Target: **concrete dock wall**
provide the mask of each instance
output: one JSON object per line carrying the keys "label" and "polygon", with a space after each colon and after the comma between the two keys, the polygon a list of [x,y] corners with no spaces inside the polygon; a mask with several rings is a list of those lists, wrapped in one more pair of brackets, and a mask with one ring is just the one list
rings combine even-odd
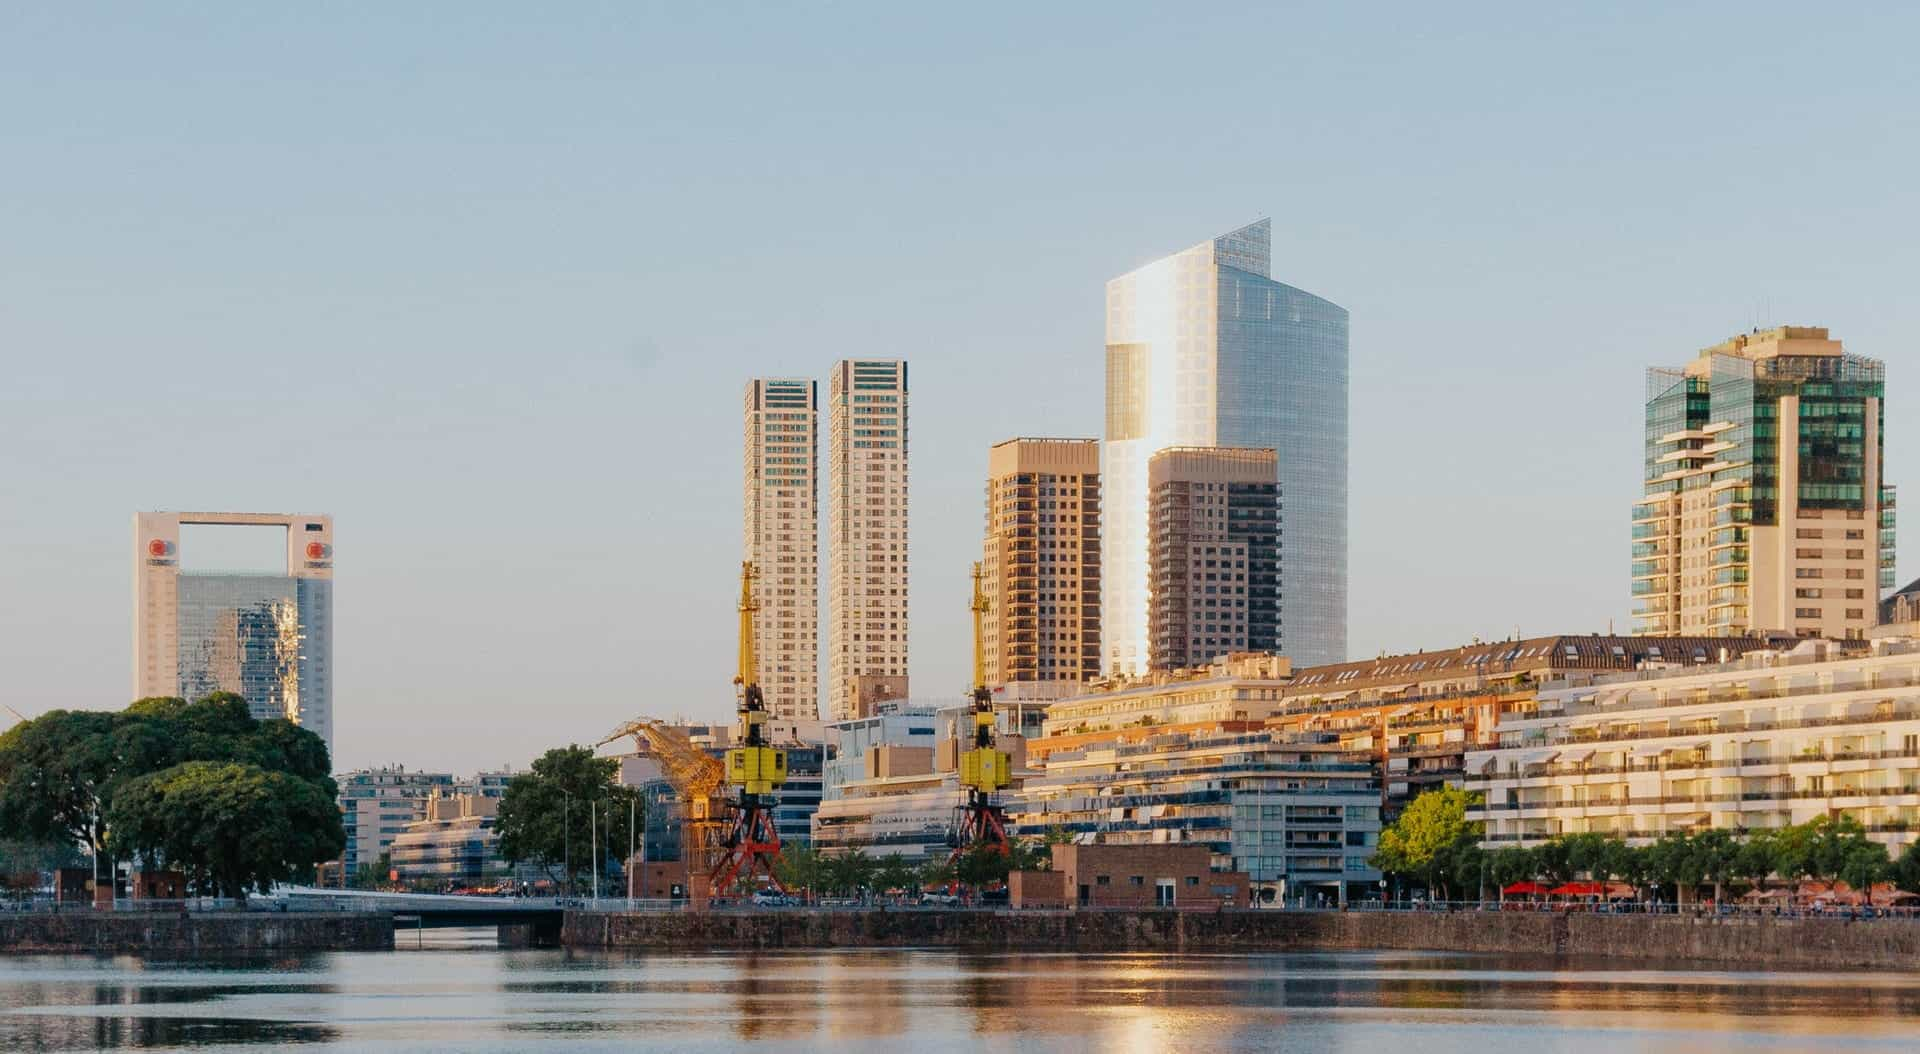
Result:
{"label": "concrete dock wall", "polygon": [[383,913],[347,914],[321,913],[159,913],[74,911],[58,913],[0,914],[0,953],[127,953],[192,956],[283,951],[341,950],[391,950],[394,946],[392,915]]}
{"label": "concrete dock wall", "polygon": [[762,912],[666,913],[567,913],[561,939],[567,946],[680,950],[721,948],[941,947],[977,950],[1148,951],[1188,952],[1365,950],[1394,949],[1654,961],[1687,961],[1774,968],[1868,966],[1920,969],[1920,922],[1906,920],[1780,919],[1761,917],[1628,916],[1515,912],[1436,913],[1235,911],[1198,913],[1165,911],[1063,911],[975,912],[778,910]]}

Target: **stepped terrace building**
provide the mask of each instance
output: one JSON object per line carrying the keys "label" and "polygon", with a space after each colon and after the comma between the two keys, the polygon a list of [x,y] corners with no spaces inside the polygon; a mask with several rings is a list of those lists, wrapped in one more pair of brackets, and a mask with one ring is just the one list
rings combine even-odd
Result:
{"label": "stepped terrace building", "polygon": [[1681,667],[1710,664],[1770,645],[1767,640],[1748,638],[1674,638],[1560,635],[1473,645],[1302,669],[1279,689],[1280,704],[1265,725],[1279,732],[1333,734],[1349,750],[1372,757],[1381,781],[1382,803],[1389,819],[1414,797],[1439,785],[1462,783],[1468,751],[1496,743],[1496,729],[1512,715],[1531,712],[1538,686],[1551,680],[1581,685],[1600,675],[1650,666]]}
{"label": "stepped terrace building", "polygon": [[1235,732],[1224,728],[1216,732],[1164,732],[1142,740],[1121,742],[1117,730],[1107,743],[1051,753],[1043,772],[1028,779],[1008,805],[1014,834],[1034,838],[1062,831],[1084,845],[1201,844],[1212,849],[1214,871],[1245,871],[1253,885],[1287,897],[1320,896],[1334,904],[1377,891],[1381,875],[1367,863],[1377,844],[1380,827],[1378,788],[1368,759],[1351,755],[1331,737],[1288,738],[1263,731]]}
{"label": "stepped terrace building", "polygon": [[1707,828],[1759,830],[1800,823],[1821,816],[1851,815],[1897,853],[1920,832],[1920,641],[1894,638],[1866,642],[1807,641],[1788,651],[1756,652],[1734,662],[1702,668],[1655,670],[1599,678],[1587,685],[1555,684],[1542,687],[1534,711],[1502,719],[1496,745],[1468,754],[1465,787],[1486,797],[1468,818],[1485,822],[1487,845],[1530,845],[1559,835],[1592,832],[1639,840]]}
{"label": "stepped terrace building", "polygon": [[1090,683],[1087,693],[1049,704],[1038,736],[1027,744],[1029,758],[1042,763],[1052,752],[1118,743],[1137,742],[1167,732],[1258,731],[1262,722],[1276,711],[1292,667],[1285,657],[1266,654],[1230,654],[1208,665],[1187,669],[1154,671],[1145,675]]}

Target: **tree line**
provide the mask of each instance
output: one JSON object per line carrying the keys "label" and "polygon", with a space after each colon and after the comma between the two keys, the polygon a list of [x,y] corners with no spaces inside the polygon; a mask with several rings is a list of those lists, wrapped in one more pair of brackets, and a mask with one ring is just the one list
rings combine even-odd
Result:
{"label": "tree line", "polygon": [[118,860],[182,872],[193,893],[239,898],[277,882],[310,875],[315,864],[341,856],[345,837],[324,740],[284,719],[255,720],[241,696],[221,691],[192,702],[176,697],[146,697],[117,712],[55,710],[0,733],[0,839],[48,847],[55,854],[83,847],[106,876]]}
{"label": "tree line", "polygon": [[1563,834],[1531,847],[1482,848],[1482,824],[1466,822],[1465,812],[1477,797],[1457,788],[1440,788],[1420,794],[1381,835],[1372,863],[1382,871],[1420,883],[1443,899],[1526,882],[1561,884],[1582,878],[1599,882],[1620,881],[1649,894],[1670,890],[1676,903],[1692,902],[1707,888],[1716,903],[1724,900],[1728,886],[1737,882],[1761,889],[1771,881],[1838,880],[1863,893],[1886,881],[1910,892],[1920,892],[1920,843],[1908,847],[1898,859],[1892,858],[1884,844],[1871,840],[1858,820],[1848,815],[1818,817],[1801,825],[1740,831],[1719,828],[1668,833],[1647,844],[1633,845],[1616,836],[1599,833]]}

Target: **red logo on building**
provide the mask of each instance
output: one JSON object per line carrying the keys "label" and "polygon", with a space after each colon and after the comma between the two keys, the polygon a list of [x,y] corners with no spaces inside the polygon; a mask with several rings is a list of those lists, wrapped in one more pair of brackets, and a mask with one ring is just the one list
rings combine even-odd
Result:
{"label": "red logo on building", "polygon": [[324,558],[327,554],[327,546],[319,542],[310,542],[306,547],[306,555],[308,559],[317,560]]}
{"label": "red logo on building", "polygon": [[167,555],[169,549],[169,545],[165,540],[155,539],[150,541],[147,547],[147,551],[151,557],[163,557]]}

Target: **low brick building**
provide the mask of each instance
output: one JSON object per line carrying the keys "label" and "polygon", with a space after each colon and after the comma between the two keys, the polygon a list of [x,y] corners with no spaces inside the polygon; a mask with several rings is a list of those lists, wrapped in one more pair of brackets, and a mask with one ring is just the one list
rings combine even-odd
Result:
{"label": "low brick building", "polygon": [[1061,894],[1070,905],[1092,907],[1175,907],[1210,906],[1247,907],[1249,903],[1249,881],[1246,873],[1214,871],[1210,866],[1213,854],[1206,845],[1087,845],[1067,844],[1052,847],[1052,871],[1061,874]]}
{"label": "low brick building", "polygon": [[1063,872],[1048,870],[1044,871],[1013,871],[1008,876],[1008,904],[1014,908],[1064,908],[1069,906],[1065,876]]}

